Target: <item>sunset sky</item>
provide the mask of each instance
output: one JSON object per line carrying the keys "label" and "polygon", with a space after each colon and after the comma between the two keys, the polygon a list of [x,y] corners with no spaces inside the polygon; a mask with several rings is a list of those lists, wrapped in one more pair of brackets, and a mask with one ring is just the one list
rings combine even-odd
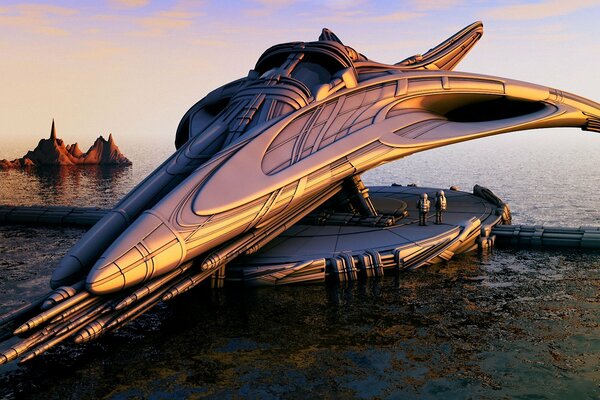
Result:
{"label": "sunset sky", "polygon": [[485,36],[457,69],[535,82],[600,100],[600,77],[598,60],[600,52],[600,0],[551,0],[519,2],[441,0],[437,1],[345,1],[331,0],[309,1],[280,0],[232,1],[160,1],[136,0],[15,2],[0,0],[0,140],[0,158],[15,158],[36,145],[38,138],[48,135],[52,117],[56,119],[58,135],[68,142],[79,141],[84,151],[98,135],[112,132],[123,150],[142,144],[172,146],[175,129],[182,115],[210,90],[247,74],[263,51],[273,44],[296,40],[315,41],[323,27],[331,28],[343,41],[374,60],[393,63],[416,53],[422,53],[473,21],[483,20]]}

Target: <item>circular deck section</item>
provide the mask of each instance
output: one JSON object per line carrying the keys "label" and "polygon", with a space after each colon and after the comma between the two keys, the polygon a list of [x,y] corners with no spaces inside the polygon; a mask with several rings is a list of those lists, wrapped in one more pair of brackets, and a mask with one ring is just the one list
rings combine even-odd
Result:
{"label": "circular deck section", "polygon": [[[327,273],[342,280],[353,279],[359,274],[378,275],[388,268],[415,268],[449,259],[454,255],[477,248],[476,239],[502,220],[497,211],[498,206],[470,193],[459,191],[445,190],[448,208],[443,217],[443,223],[439,225],[434,224],[435,218],[434,201],[436,192],[441,189],[420,187],[391,186],[387,187],[370,187],[370,193],[375,205],[381,199],[391,198],[406,202],[409,215],[391,227],[307,225],[300,222],[272,241],[259,252],[237,261],[227,269],[228,279],[241,280],[250,284],[280,284],[303,281],[324,280]],[[427,193],[432,205],[427,226],[419,226],[416,204],[421,193]]]}

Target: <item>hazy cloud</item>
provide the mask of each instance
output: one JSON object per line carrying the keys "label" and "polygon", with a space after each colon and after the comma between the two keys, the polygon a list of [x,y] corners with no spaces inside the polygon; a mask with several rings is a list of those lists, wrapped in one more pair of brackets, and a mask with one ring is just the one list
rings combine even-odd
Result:
{"label": "hazy cloud", "polygon": [[220,37],[204,37],[200,38],[195,38],[190,41],[192,45],[197,45],[203,47],[214,47],[218,48],[231,47],[233,43],[224,39]]}
{"label": "hazy cloud", "polygon": [[466,2],[463,0],[439,0],[435,1],[427,0],[414,0],[412,3],[414,9],[418,11],[433,11],[449,9],[458,6],[462,5]]}
{"label": "hazy cloud", "polygon": [[94,60],[111,59],[124,54],[130,50],[123,46],[118,45],[112,42],[104,40],[90,40],[82,43],[81,50],[75,51],[73,53],[75,57],[86,60]]}
{"label": "hazy cloud", "polygon": [[503,27],[497,27],[494,33],[495,37],[494,41],[497,43],[503,43],[508,46],[512,41],[518,41],[523,42],[526,38],[526,42],[531,44],[535,43],[537,47],[542,43],[547,43],[554,45],[557,43],[574,43],[581,39],[581,32],[572,29],[569,25],[561,22],[549,24],[540,23],[515,26],[511,24]]}
{"label": "hazy cloud", "polygon": [[[294,9],[297,15],[304,18],[332,23],[345,23],[394,22],[403,21],[424,16],[429,11],[434,11],[451,9],[465,4],[465,0],[439,0],[435,1],[423,0],[409,0],[405,2],[400,2],[396,5],[382,5],[379,1],[364,0],[249,0],[245,2],[246,6],[241,12],[245,15],[252,17],[264,17],[276,14],[285,9]],[[358,17],[365,18],[357,21]]]}
{"label": "hazy cloud", "polygon": [[405,21],[421,17],[425,14],[414,12],[405,11],[397,12],[391,12],[387,14],[378,14],[357,9],[354,10],[340,11],[330,14],[313,17],[314,20],[326,23],[353,24],[384,23],[389,23]]}
{"label": "hazy cloud", "polygon": [[600,5],[598,0],[571,0],[567,1],[561,0],[546,0],[535,3],[521,4],[491,8],[484,12],[484,17],[491,19],[514,20],[532,20],[565,15],[583,9]]}
{"label": "hazy cloud", "polygon": [[66,18],[78,14],[78,10],[64,7],[44,4],[19,4],[10,6],[0,7],[0,26],[5,26],[12,27],[26,31],[41,34],[56,36],[66,35],[70,32],[63,28],[66,24],[60,23]]}
{"label": "hazy cloud", "polygon": [[130,9],[144,7],[150,3],[150,1],[148,0],[109,0],[109,5],[116,8],[126,8]]}
{"label": "hazy cloud", "polygon": [[297,1],[295,0],[254,0],[254,2],[262,6],[267,7],[281,7],[288,6],[295,3]]}
{"label": "hazy cloud", "polygon": [[194,9],[181,3],[173,8],[172,9],[160,11],[150,15],[138,18],[134,21],[144,30],[135,32],[136,35],[147,36],[157,36],[165,34],[171,31],[186,29],[192,26],[197,17],[204,15],[204,13],[199,11],[193,11]]}
{"label": "hazy cloud", "polygon": [[296,0],[253,0],[252,2],[255,7],[247,8],[242,10],[243,14],[252,17],[263,17],[271,15],[275,13],[281,9],[292,5],[298,1]]}
{"label": "hazy cloud", "polygon": [[323,0],[322,4],[326,7],[330,9],[337,10],[345,10],[356,9],[357,7],[366,8],[369,2],[365,0]]}
{"label": "hazy cloud", "polygon": [[423,16],[423,14],[414,12],[396,12],[387,14],[375,16],[364,16],[365,22],[393,22],[404,21],[414,19]]}

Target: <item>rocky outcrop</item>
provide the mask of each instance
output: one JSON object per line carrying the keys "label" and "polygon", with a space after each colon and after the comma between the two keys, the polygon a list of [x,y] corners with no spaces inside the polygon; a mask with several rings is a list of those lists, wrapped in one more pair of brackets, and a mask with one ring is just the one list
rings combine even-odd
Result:
{"label": "rocky outcrop", "polygon": [[131,163],[119,150],[114,141],[112,134],[109,134],[108,140],[106,140],[101,136],[99,137],[83,156],[83,164],[100,164],[123,165],[130,165]]}
{"label": "rocky outcrop", "polygon": [[0,169],[17,168],[24,168],[36,166],[55,165],[131,165],[131,163],[120,151],[111,133],[107,141],[101,135],[88,150],[85,154],[80,150],[78,144],[65,145],[62,139],[57,138],[54,121],[53,120],[51,131],[50,138],[46,139],[41,139],[36,148],[27,152],[22,158],[10,161],[6,160],[0,160]]}
{"label": "rocky outcrop", "polygon": [[77,142],[71,145],[67,145],[66,148],[69,153],[70,154],[74,157],[76,157],[78,158],[83,156],[85,154],[79,149],[78,144]]}

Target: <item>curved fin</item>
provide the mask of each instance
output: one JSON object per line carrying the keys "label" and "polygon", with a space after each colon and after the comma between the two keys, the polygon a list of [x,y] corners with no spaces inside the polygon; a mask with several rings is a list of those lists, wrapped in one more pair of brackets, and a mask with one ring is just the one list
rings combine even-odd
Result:
{"label": "curved fin", "polygon": [[481,21],[477,21],[458,32],[437,46],[431,49],[424,54],[412,56],[394,65],[409,69],[450,70],[451,70],[460,62],[483,35],[483,25]]}

